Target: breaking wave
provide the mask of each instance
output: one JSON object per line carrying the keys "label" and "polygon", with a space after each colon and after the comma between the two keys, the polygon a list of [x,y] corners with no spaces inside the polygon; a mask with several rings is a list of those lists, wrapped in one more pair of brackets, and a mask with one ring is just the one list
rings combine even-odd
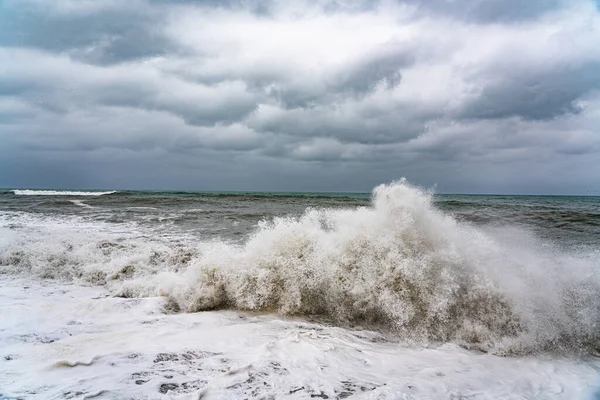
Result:
{"label": "breaking wave", "polygon": [[492,233],[459,222],[433,207],[432,194],[401,181],[375,188],[371,206],[352,209],[310,209],[299,218],[286,217],[263,222],[247,242],[239,246],[221,242],[177,244],[143,237],[134,237],[97,241],[61,238],[63,244],[27,245],[22,242],[16,255],[13,245],[1,249],[0,258],[4,271],[24,270],[44,277],[80,280],[96,284],[106,284],[116,295],[129,297],[168,296],[173,308],[188,312],[222,309],[255,310],[291,316],[322,317],[341,325],[386,330],[407,341],[422,344],[453,342],[468,347],[501,354],[511,354],[541,351],[595,351],[600,345],[600,283],[597,254],[571,255],[563,253],[519,229],[499,229]]}
{"label": "breaking wave", "polygon": [[67,191],[45,190],[11,190],[15,195],[26,196],[97,196],[108,195],[117,193],[117,191],[108,191],[104,192],[90,191]]}

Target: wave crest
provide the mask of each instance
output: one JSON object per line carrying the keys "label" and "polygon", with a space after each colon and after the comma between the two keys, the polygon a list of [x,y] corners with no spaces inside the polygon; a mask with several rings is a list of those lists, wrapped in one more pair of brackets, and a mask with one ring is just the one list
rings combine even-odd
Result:
{"label": "wave crest", "polygon": [[67,191],[45,190],[11,190],[15,195],[24,196],[97,196],[108,195],[117,193],[117,191],[107,191],[103,192],[93,191]]}

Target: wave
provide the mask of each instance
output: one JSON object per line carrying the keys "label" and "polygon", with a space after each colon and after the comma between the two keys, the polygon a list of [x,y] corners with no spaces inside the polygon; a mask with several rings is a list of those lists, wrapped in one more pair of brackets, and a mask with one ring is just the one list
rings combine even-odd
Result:
{"label": "wave", "polygon": [[0,248],[0,263],[6,271],[23,271],[47,278],[73,279],[95,284],[104,284],[117,295],[128,297],[167,296],[172,308],[187,312],[226,309],[272,312],[287,316],[320,317],[340,325],[385,330],[404,340],[425,345],[450,342],[498,354],[511,354],[544,351],[594,351],[600,348],[600,283],[598,254],[565,254],[519,229],[505,228],[490,232],[460,222],[434,207],[432,194],[401,181],[375,188],[371,206],[351,209],[309,209],[299,218],[286,217],[261,222],[259,228],[244,245],[234,245],[222,242],[173,243],[145,237],[127,237],[93,240],[78,233],[71,236],[10,245]]}
{"label": "wave", "polygon": [[26,196],[97,196],[108,195],[117,193],[117,191],[108,191],[104,192],[92,191],[68,191],[46,190],[11,190],[15,195]]}
{"label": "wave", "polygon": [[92,209],[96,209],[96,207],[91,206],[86,203],[82,200],[70,200],[71,203],[83,208]]}

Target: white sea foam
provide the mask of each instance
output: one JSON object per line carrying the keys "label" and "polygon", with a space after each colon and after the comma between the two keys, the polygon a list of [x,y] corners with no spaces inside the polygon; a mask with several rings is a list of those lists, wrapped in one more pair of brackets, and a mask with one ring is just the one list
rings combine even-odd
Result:
{"label": "white sea foam", "polygon": [[11,190],[15,195],[28,196],[97,196],[108,195],[113,194],[118,192],[116,191],[107,191],[103,192],[91,191],[67,191],[45,190]]}
{"label": "white sea foam", "polygon": [[37,222],[22,222],[27,228],[13,232],[14,239],[0,245],[0,272],[32,274],[38,276],[107,285],[112,292],[127,297],[168,296],[173,307],[189,312],[218,309],[265,311],[295,316],[324,318],[339,325],[381,329],[405,341],[422,344],[452,343],[502,354],[544,351],[593,351],[600,345],[600,280],[597,254],[563,254],[557,249],[545,247],[533,236],[516,228],[490,233],[458,222],[432,207],[432,195],[401,181],[375,188],[372,207],[344,210],[320,209],[309,210],[299,218],[283,218],[263,222],[253,236],[241,247],[221,242],[175,243],[124,230],[119,234],[66,221],[42,222],[48,226],[44,231]]}
{"label": "white sea foam", "polygon": [[579,359],[556,357],[499,357],[467,351],[451,344],[433,348],[407,347],[373,332],[350,330],[292,319],[227,311],[186,314],[164,314],[165,298],[128,299],[111,297],[104,289],[62,285],[55,282],[2,278],[0,282],[0,398],[50,399],[89,398],[113,399],[239,399],[246,398],[305,399],[318,398],[341,399],[410,399],[414,400],[469,399],[483,400],[534,399],[594,400],[598,394],[600,360],[591,358]]}

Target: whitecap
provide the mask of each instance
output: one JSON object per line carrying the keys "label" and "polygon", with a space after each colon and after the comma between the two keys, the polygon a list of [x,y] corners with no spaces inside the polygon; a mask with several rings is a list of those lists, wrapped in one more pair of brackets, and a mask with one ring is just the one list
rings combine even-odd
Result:
{"label": "whitecap", "polygon": [[116,191],[107,191],[103,192],[93,191],[68,191],[46,190],[11,190],[15,195],[26,196],[97,196],[108,195],[113,194],[118,192]]}

